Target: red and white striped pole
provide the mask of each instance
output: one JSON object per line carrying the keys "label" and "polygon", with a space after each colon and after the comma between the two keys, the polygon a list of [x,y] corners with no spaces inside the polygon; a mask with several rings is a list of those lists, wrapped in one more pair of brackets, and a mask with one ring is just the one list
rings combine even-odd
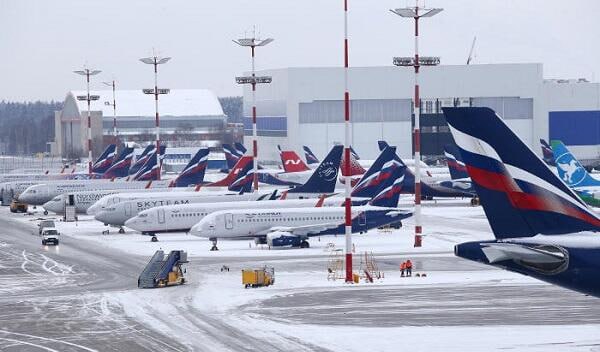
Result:
{"label": "red and white striped pole", "polygon": [[87,121],[88,153],[88,172],[91,177],[92,171],[93,156],[92,153],[92,143],[91,120],[91,108],[90,85],[90,70],[86,68],[86,73],[87,95]]}
{"label": "red and white striped pole", "polygon": [[345,282],[349,283],[353,282],[352,247],[352,222],[351,201],[350,142],[350,98],[348,90],[348,69],[349,65],[348,28],[348,0],[344,0],[344,130],[345,134],[344,145],[344,163],[345,203],[345,229],[346,273]]}
{"label": "red and white striped pole", "polygon": [[415,172],[415,230],[414,247],[421,247],[422,243],[421,198],[421,170],[420,165],[421,161],[420,144],[420,106],[419,83],[418,79],[420,66],[419,62],[418,45],[419,31],[418,33],[419,16],[419,12],[418,0],[417,0],[415,8],[415,38],[414,44],[415,48],[414,67],[414,113],[415,117],[414,132],[414,150]]}
{"label": "red and white striped pole", "polygon": [[160,123],[158,105],[158,97],[159,95],[157,79],[158,75],[157,73],[158,63],[158,58],[154,56],[154,77],[155,85],[154,89],[155,103],[155,117],[156,139],[156,152],[158,167],[158,171],[157,180],[159,181],[161,180],[162,162],[160,151]]}
{"label": "red and white striped pole", "polygon": [[257,125],[256,102],[256,85],[255,62],[255,45],[251,45],[252,78],[253,78],[251,83],[252,89],[252,133],[253,167],[253,188],[256,192],[258,189],[258,184],[257,159],[258,155],[257,134]]}

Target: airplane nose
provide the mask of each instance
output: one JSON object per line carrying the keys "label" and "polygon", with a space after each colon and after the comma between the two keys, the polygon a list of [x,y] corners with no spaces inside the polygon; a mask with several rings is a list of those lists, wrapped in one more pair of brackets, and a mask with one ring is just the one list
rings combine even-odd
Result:
{"label": "airplane nose", "polygon": [[135,216],[134,218],[133,218],[126,220],[124,224],[125,226],[137,231],[143,231],[144,229],[140,227],[141,224]]}
{"label": "airplane nose", "polygon": [[47,211],[57,213],[61,212],[60,205],[59,207],[60,202],[59,202],[50,201],[45,203],[41,206]]}
{"label": "airplane nose", "polygon": [[105,212],[99,212],[95,214],[94,217],[96,220],[105,224],[106,224],[108,219],[107,218],[107,213]]}

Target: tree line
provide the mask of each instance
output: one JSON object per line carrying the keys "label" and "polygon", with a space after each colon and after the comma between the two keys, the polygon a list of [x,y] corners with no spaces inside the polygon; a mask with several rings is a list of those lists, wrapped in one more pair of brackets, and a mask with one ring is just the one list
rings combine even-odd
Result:
{"label": "tree line", "polygon": [[32,102],[14,102],[0,101],[0,136],[1,150],[3,154],[18,155],[27,155],[45,151],[47,142],[54,140],[54,111],[62,109],[62,102],[44,102],[40,101]]}

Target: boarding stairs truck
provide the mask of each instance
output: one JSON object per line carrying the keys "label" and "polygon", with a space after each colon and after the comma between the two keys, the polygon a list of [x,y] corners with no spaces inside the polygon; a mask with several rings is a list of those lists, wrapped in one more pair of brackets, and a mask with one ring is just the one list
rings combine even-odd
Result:
{"label": "boarding stairs truck", "polygon": [[138,288],[154,288],[185,284],[184,271],[186,270],[182,269],[182,264],[187,263],[187,252],[180,250],[173,250],[165,257],[164,251],[158,249],[140,275],[138,279]]}

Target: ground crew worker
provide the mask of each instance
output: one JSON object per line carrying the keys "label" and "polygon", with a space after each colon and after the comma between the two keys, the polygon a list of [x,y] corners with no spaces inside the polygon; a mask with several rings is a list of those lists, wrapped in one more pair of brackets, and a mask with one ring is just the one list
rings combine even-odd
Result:
{"label": "ground crew worker", "polygon": [[406,276],[405,275],[406,266],[406,262],[402,262],[400,266],[401,276],[402,277]]}
{"label": "ground crew worker", "polygon": [[412,263],[410,259],[406,261],[406,276],[408,277],[412,276]]}

